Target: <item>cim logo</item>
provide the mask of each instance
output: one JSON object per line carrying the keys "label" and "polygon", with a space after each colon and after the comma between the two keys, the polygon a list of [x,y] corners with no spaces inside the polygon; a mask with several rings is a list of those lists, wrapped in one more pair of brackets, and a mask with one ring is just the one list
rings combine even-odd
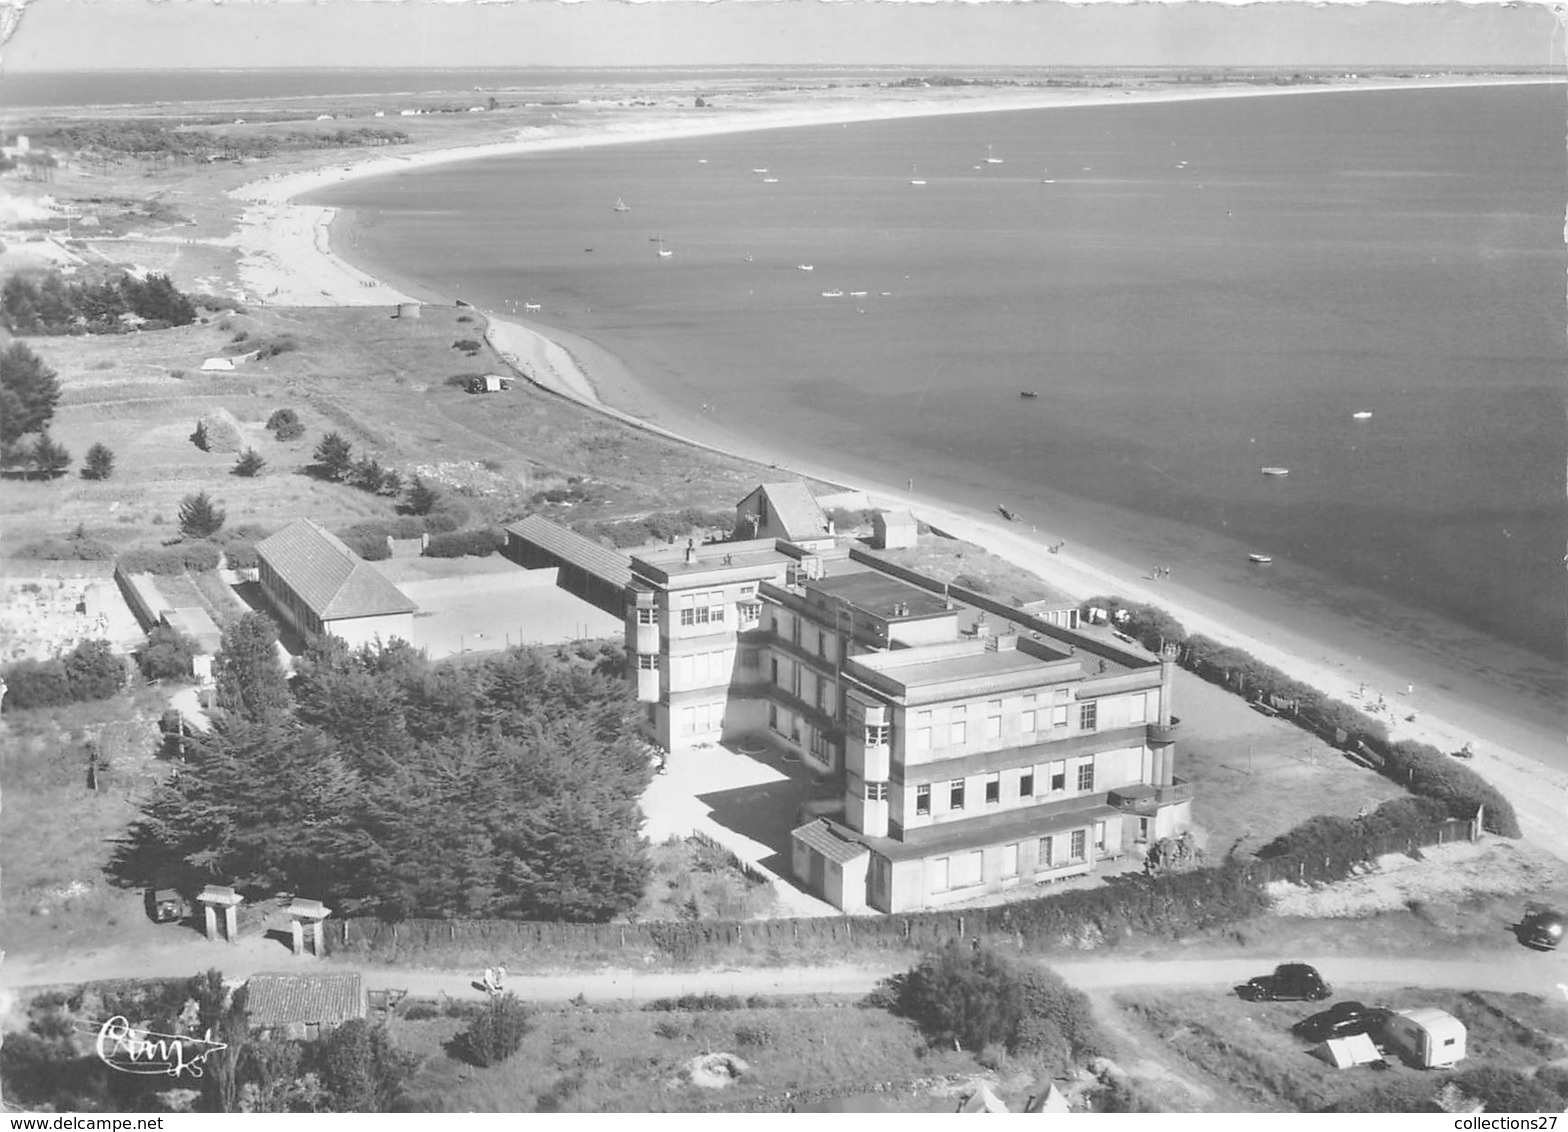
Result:
{"label": "cim logo", "polygon": [[225,1043],[183,1035],[172,1035],[134,1028],[124,1016],[115,1016],[94,1030],[86,1026],[81,1027],[88,1032],[96,1032],[96,1054],[107,1066],[117,1071],[141,1075],[189,1076],[200,1079],[204,1074],[203,1062],[210,1056],[228,1048]]}

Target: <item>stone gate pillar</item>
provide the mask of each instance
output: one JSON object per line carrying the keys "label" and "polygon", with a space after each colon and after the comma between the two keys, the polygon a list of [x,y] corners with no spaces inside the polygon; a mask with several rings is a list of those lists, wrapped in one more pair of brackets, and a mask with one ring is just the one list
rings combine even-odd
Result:
{"label": "stone gate pillar", "polygon": [[287,910],[292,919],[293,952],[296,956],[305,954],[305,934],[308,926],[311,937],[310,954],[318,959],[324,955],[322,923],[333,911],[317,899],[295,898]]}
{"label": "stone gate pillar", "polygon": [[209,940],[217,940],[217,909],[222,906],[224,917],[224,939],[232,944],[237,939],[237,908],[244,900],[232,887],[213,885],[207,885],[196,899],[204,905],[206,934]]}

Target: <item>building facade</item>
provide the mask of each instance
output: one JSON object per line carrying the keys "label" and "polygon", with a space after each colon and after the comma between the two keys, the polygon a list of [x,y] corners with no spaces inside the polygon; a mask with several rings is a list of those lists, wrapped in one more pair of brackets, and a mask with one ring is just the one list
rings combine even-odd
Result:
{"label": "building facade", "polygon": [[257,544],[258,580],[269,605],[282,622],[304,635],[333,634],[355,647],[373,643],[413,639],[413,615],[418,606],[341,541],[314,522],[300,518]]}

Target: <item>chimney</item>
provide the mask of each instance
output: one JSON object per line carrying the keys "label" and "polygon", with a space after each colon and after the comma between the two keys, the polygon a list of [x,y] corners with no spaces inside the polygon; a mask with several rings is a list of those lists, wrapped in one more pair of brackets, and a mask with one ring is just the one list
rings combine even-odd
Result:
{"label": "chimney", "polygon": [[689,539],[685,554],[685,562],[688,564],[693,564],[697,561],[697,557],[694,544],[694,539]]}

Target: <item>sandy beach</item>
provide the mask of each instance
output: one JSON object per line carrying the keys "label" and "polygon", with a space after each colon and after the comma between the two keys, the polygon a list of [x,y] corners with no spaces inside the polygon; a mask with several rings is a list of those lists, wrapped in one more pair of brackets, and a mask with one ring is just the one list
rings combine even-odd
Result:
{"label": "sandy beach", "polygon": [[[1078,598],[1109,592],[1161,606],[1188,629],[1241,649],[1338,699],[1386,706],[1375,714],[1397,739],[1415,739],[1451,752],[1469,743],[1476,753],[1471,765],[1512,799],[1527,837],[1568,861],[1568,836],[1563,833],[1568,774],[1544,761],[1562,756],[1565,736],[1495,712],[1486,703],[1412,689],[1407,674],[1338,649],[1332,644],[1234,610],[1168,580],[1153,581],[1144,567],[1117,562],[1075,543],[1051,554],[1054,532],[1003,521],[993,513],[959,510],[893,485],[849,479],[830,467],[805,466],[746,442],[744,446],[708,430],[695,410],[655,425],[616,405],[639,407],[635,367],[571,335],[490,315],[489,340],[515,369],[540,387],[634,425],[863,493],[869,506],[907,508],[931,527],[982,546]],[[333,210],[293,203],[299,196],[345,181],[428,165],[479,158],[806,125],[932,115],[1208,98],[1253,97],[1401,87],[1473,85],[1459,82],[1414,82],[1244,90],[1010,93],[952,104],[879,101],[736,112],[735,117],[644,121],[589,134],[524,130],[511,142],[384,156],[265,178],[230,192],[245,207],[236,232],[225,243],[241,252],[240,272],[247,300],[280,305],[359,305],[392,303],[409,297],[338,258],[328,241]]]}

